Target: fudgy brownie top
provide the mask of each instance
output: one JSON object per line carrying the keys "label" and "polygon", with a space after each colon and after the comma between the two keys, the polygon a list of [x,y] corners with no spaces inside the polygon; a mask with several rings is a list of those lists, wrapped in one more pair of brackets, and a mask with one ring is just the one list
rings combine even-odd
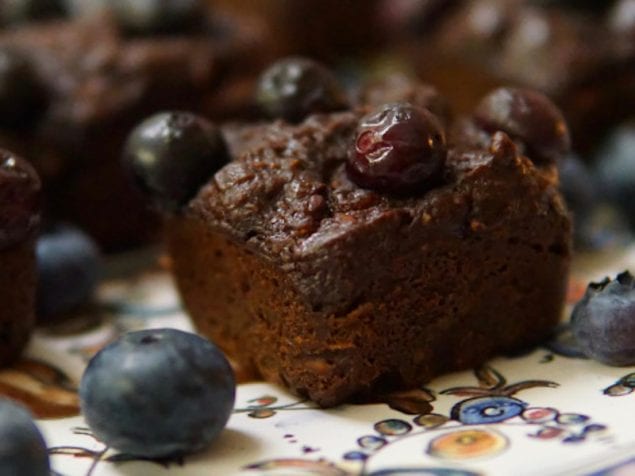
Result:
{"label": "fudgy brownie top", "polygon": [[[533,181],[541,196],[538,205],[548,208],[554,205],[551,200],[557,196],[557,177],[551,165],[539,169],[519,153],[513,143],[505,133],[494,135],[488,148],[467,141],[451,143],[442,184],[413,197],[392,196],[361,188],[348,179],[345,169],[345,162],[352,146],[360,114],[353,111],[328,115],[314,115],[296,127],[278,121],[274,124],[224,128],[235,159],[219,171],[190,204],[188,212],[267,252],[268,256],[289,259],[309,252],[322,243],[341,237],[353,229],[365,226],[388,215],[399,216],[405,223],[425,216],[432,223],[444,207],[459,203],[468,204],[471,191],[461,188],[470,178],[486,169],[496,169],[509,183],[508,194],[498,197],[501,202],[495,209],[507,208],[515,187],[520,181]],[[446,224],[458,234],[467,233],[473,221],[490,222],[493,217],[487,218],[473,214],[491,214],[493,210],[470,210],[460,223]]]}
{"label": "fudgy brownie top", "polygon": [[[459,237],[468,235],[477,229],[497,229],[504,221],[533,208],[535,215],[554,214],[562,217],[562,231],[569,227],[567,214],[557,189],[558,181],[554,162],[543,162],[539,166],[519,152],[519,147],[503,132],[487,132],[476,126],[472,119],[448,123],[447,157],[441,177],[432,184],[406,196],[384,193],[360,187],[349,178],[345,165],[353,149],[360,120],[372,107],[364,104],[346,112],[312,115],[296,126],[280,121],[250,125],[229,125],[223,129],[233,160],[215,174],[213,178],[190,203],[185,212],[251,248],[268,259],[283,263],[291,268],[296,261],[309,260],[330,248],[346,248],[356,236],[396,226],[415,233],[423,225],[429,233]],[[396,97],[394,87],[385,92],[391,100],[421,98],[419,105],[438,108],[443,103],[433,89],[423,85],[403,89],[405,97]],[[372,97],[379,104],[382,96],[377,90],[373,95],[365,91],[360,97]],[[422,92],[417,96],[412,94],[413,88]]]}
{"label": "fudgy brownie top", "polygon": [[38,227],[40,219],[40,192],[41,186],[39,178],[32,166],[26,161],[5,150],[0,149],[0,250],[18,243],[34,234]]}
{"label": "fudgy brownie top", "polygon": [[554,165],[537,166],[519,153],[515,145],[503,131],[490,136],[489,146],[483,147],[473,139],[450,143],[442,180],[432,188],[413,196],[399,197],[361,188],[349,179],[345,165],[360,117],[360,112],[344,112],[327,115],[313,115],[298,126],[279,123],[225,129],[234,159],[219,171],[190,203],[185,213],[232,240],[241,243],[259,256],[280,266],[311,308],[320,312],[337,314],[345,311],[357,297],[371,288],[375,274],[395,265],[390,256],[410,256],[425,243],[460,241],[479,235],[488,239],[516,234],[521,247],[539,249],[567,258],[569,253],[570,220],[557,188],[557,173]]}

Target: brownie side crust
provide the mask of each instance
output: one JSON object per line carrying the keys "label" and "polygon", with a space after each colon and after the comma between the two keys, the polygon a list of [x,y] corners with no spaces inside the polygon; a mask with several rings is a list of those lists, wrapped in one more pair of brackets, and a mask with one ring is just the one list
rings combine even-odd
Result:
{"label": "brownie side crust", "polygon": [[276,123],[226,131],[234,157],[195,198],[184,215],[170,218],[167,228],[176,281],[186,307],[200,331],[214,340],[243,366],[327,407],[357,396],[420,385],[440,373],[479,365],[493,355],[532,346],[546,337],[561,317],[570,255],[570,222],[557,189],[557,176],[552,165],[539,168],[518,153],[512,142],[501,132],[493,137],[489,150],[459,143],[451,145],[444,182],[417,197],[396,198],[361,189],[349,181],[343,167],[358,119],[357,112],[312,117],[297,127]]}

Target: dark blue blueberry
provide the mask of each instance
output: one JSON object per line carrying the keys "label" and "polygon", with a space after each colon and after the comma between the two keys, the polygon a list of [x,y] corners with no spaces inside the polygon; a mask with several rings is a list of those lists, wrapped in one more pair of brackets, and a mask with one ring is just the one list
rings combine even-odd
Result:
{"label": "dark blue blueberry", "polygon": [[123,158],[125,167],[130,173],[140,189],[152,199],[159,208],[170,211],[176,211],[186,204],[211,177],[219,169],[229,160],[228,151],[220,131],[214,124],[199,116],[184,112],[167,112],[157,114],[145,120],[132,131],[125,146]]}
{"label": "dark blue blueberry", "polygon": [[281,118],[291,122],[299,122],[310,114],[337,111],[347,107],[346,95],[332,72],[322,65],[312,60],[299,57],[290,57],[278,61],[265,70],[259,80],[256,92],[256,101],[264,113],[272,118]]}
{"label": "dark blue blueberry", "polygon": [[40,80],[31,63],[25,55],[17,50],[4,47],[0,49],[0,125],[11,129],[20,129],[31,125],[41,116],[45,108],[45,93]]}
{"label": "dark blue blueberry", "polygon": [[235,397],[235,378],[227,359],[215,345],[200,336],[172,329],[155,329],[128,333],[96,354],[90,362],[82,378],[79,391],[82,411],[90,428],[98,439],[123,453],[149,458],[171,458],[202,450],[217,437],[226,424],[232,411]]}
{"label": "dark blue blueberry", "polygon": [[574,215],[575,226],[574,231],[575,246],[578,250],[591,251],[595,251],[610,248],[617,248],[629,245],[634,240],[633,233],[623,213],[610,203],[605,201],[601,201],[592,207],[590,214],[585,215],[579,219]]}
{"label": "dark blue blueberry", "polygon": [[617,366],[635,365],[635,280],[628,271],[618,275],[615,280],[606,279],[598,283],[590,283],[584,297],[574,307],[571,318],[571,327],[574,335],[584,353],[589,357],[604,363]]}
{"label": "dark blue blueberry", "polygon": [[498,131],[502,131],[509,135],[521,148],[528,157],[537,163],[551,163],[559,161],[569,153],[571,144],[568,128],[561,112],[545,95],[530,89],[508,88],[499,88],[486,95],[478,105],[474,113],[474,119],[477,124],[486,131],[492,134]]}
{"label": "dark blue blueberry", "polygon": [[635,229],[635,121],[623,125],[615,130],[599,150],[595,160],[597,170],[603,193],[623,211],[631,226]]}
{"label": "dark blue blueberry", "polygon": [[58,225],[43,233],[38,239],[36,248],[38,275],[38,282],[36,298],[38,319],[42,320],[59,315],[72,310],[87,301],[92,295],[101,275],[101,259],[99,250],[93,240],[78,229],[68,225]]}
{"label": "dark blue blueberry", "polygon": [[137,34],[175,33],[188,31],[199,26],[205,17],[206,9],[205,2],[200,0],[109,0],[108,6],[113,12],[118,22],[125,31]]}
{"label": "dark blue blueberry", "polygon": [[438,119],[426,109],[406,103],[382,105],[377,111],[362,118],[358,127],[354,149],[351,153],[347,165],[347,172],[350,179],[361,187],[397,194],[410,194],[424,191],[441,177],[447,153],[444,130]]}
{"label": "dark blue blueberry", "polygon": [[587,165],[575,154],[569,154],[558,163],[558,167],[560,180],[560,187],[570,211],[572,212],[576,220],[580,220],[589,215],[592,209],[599,200],[598,193],[598,188],[595,177]]}
{"label": "dark blue blueberry", "polygon": [[560,177],[560,186],[569,209],[572,213],[574,225],[574,242],[577,249],[590,251],[626,245],[633,239],[629,229],[629,224],[621,211],[611,204],[607,198],[608,194],[600,192],[602,187],[596,173],[574,154],[568,154],[558,165]]}
{"label": "dark blue blueberry", "polygon": [[497,423],[512,418],[521,414],[526,407],[526,403],[511,397],[497,396],[479,397],[466,400],[460,402],[453,407],[451,411],[451,418],[465,424],[482,424]]}
{"label": "dark blue blueberry", "polygon": [[0,20],[2,24],[9,25],[18,24],[32,21],[36,21],[64,17],[67,13],[66,5],[64,0],[3,0],[0,4]]}
{"label": "dark blue blueberry", "polygon": [[39,430],[35,424],[29,412],[21,406],[11,400],[0,398],[0,474],[10,476],[50,476],[49,458],[45,442]]}

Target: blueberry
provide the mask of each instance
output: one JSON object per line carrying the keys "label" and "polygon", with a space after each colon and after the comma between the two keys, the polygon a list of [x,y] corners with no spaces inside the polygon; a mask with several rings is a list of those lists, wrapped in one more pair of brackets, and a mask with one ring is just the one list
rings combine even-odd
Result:
{"label": "blueberry", "polygon": [[64,0],[4,0],[0,5],[0,21],[4,24],[18,24],[27,22],[51,19],[64,17],[67,13],[67,11]]}
{"label": "blueberry", "polygon": [[261,76],[258,83],[256,93],[256,100],[263,112],[272,118],[282,118],[290,122],[299,122],[311,113],[320,113],[340,110],[347,108],[347,102],[345,94],[334,75],[327,68],[312,60],[299,57],[291,57],[280,60],[269,67]]}
{"label": "blueberry", "polygon": [[560,188],[564,196],[566,203],[576,218],[588,215],[593,207],[599,200],[596,181],[594,175],[586,164],[575,154],[568,154],[558,165],[560,181]]}
{"label": "blueberry", "polygon": [[46,443],[28,411],[13,401],[0,397],[0,474],[9,476],[50,476],[50,466]]}
{"label": "blueberry", "polygon": [[79,393],[82,411],[94,435],[106,444],[124,453],[147,458],[166,458],[177,457],[204,449],[217,437],[226,424],[232,411],[235,398],[235,380],[233,372],[223,353],[212,343],[197,335],[172,329],[156,329],[128,333],[98,352],[90,361],[81,381]]}
{"label": "blueberry", "polygon": [[537,163],[549,163],[558,161],[569,153],[571,143],[568,129],[565,121],[559,109],[544,95],[534,90],[513,88],[499,88],[485,96],[478,105],[474,113],[475,122],[486,131],[493,134],[497,131],[503,131],[519,144],[528,157]]}
{"label": "blueberry", "polygon": [[444,165],[447,153],[444,130],[437,118],[426,109],[406,103],[397,103],[382,106],[376,111],[362,118],[358,127],[354,149],[349,156],[347,171],[349,178],[359,186],[385,192],[399,194],[407,194],[425,190],[430,185],[440,178]]}
{"label": "blueberry", "polygon": [[30,163],[8,151],[0,149],[0,204],[0,249],[15,244],[36,230],[39,224],[39,219],[41,184],[39,177]]}
{"label": "blueberry", "polygon": [[29,60],[19,50],[2,47],[0,51],[0,126],[15,129],[19,129],[27,127],[34,123],[43,114],[45,107],[45,93],[40,80]]}
{"label": "blueberry", "polygon": [[617,127],[600,148],[595,158],[596,171],[600,181],[603,193],[622,210],[631,225],[635,230],[635,121]]}
{"label": "blueberry", "polygon": [[90,298],[99,280],[101,272],[101,260],[99,251],[92,239],[78,229],[67,225],[57,225],[40,236],[37,242],[36,249],[38,277],[38,283],[36,297],[37,315],[40,320],[70,311]]}
{"label": "blueberry", "polygon": [[595,228],[598,220],[597,207],[601,200],[596,178],[588,166],[576,155],[571,152],[558,163],[560,182],[560,188],[569,209],[573,216],[574,230],[574,239],[576,248],[582,249],[594,248],[601,243],[595,238],[599,238],[598,232],[603,232]]}
{"label": "blueberry", "polygon": [[137,34],[174,33],[188,31],[200,25],[205,16],[206,10],[205,3],[201,0],[111,0],[108,4],[118,22],[125,31]]}
{"label": "blueberry", "polygon": [[606,279],[598,283],[590,283],[584,297],[575,305],[571,317],[571,327],[574,335],[584,353],[589,357],[609,365],[621,366],[628,365],[635,365],[635,280],[629,272],[623,272],[614,280]]}
{"label": "blueberry", "polygon": [[168,112],[154,115],[144,121],[131,132],[124,149],[124,166],[128,169],[138,185],[155,203],[160,208],[170,211],[177,211],[191,199],[208,179],[229,160],[227,147],[219,129],[204,118],[186,112]]}
{"label": "blueberry", "polygon": [[583,217],[579,220],[575,217],[574,239],[577,250],[596,251],[611,248],[622,248],[629,245],[633,241],[634,237],[628,223],[622,213],[611,204],[601,201],[591,208],[591,212]]}

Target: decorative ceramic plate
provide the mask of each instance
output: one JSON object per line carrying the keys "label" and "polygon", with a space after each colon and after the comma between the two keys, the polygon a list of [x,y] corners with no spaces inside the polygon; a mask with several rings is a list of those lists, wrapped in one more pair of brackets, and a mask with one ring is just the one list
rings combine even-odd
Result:
{"label": "decorative ceramic plate", "polygon": [[[482,368],[447,375],[430,382],[425,388],[391,395],[385,403],[343,406],[323,411],[275,386],[263,383],[239,384],[235,410],[222,436],[205,452],[179,461],[145,461],[108,449],[93,437],[78,413],[77,385],[86,362],[96,350],[125,330],[156,327],[190,328],[167,274],[155,268],[123,279],[109,278],[100,291],[97,305],[60,326],[40,331],[33,340],[25,358],[13,368],[0,372],[0,391],[24,402],[37,414],[49,446],[55,474],[67,476],[110,475],[321,475],[325,476],[380,475],[435,475],[439,476],[506,475],[635,475],[635,368],[609,367],[576,356],[563,333],[560,341],[518,357],[495,359]],[[596,280],[629,268],[635,271],[635,248],[610,256],[578,259],[571,285],[571,303],[579,298],[589,280]]]}

